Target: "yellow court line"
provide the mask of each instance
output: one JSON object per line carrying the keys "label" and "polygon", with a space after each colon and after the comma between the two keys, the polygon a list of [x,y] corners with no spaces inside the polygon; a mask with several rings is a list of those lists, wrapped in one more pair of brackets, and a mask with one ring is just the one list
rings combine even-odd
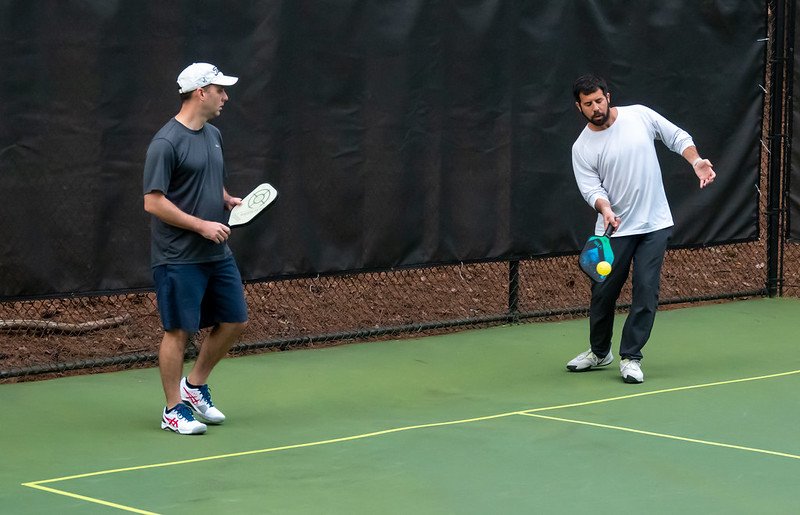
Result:
{"label": "yellow court line", "polygon": [[[120,505],[51,488],[40,486],[45,484],[131,471],[136,471],[238,457],[338,443],[357,440],[418,429],[440,427],[470,423],[518,415],[535,416],[543,418],[554,418],[532,414],[537,412],[583,406],[658,394],[767,379],[791,375],[800,374],[800,370],[792,371],[761,376],[694,385],[664,389],[590,401],[516,411],[479,417],[449,421],[414,425],[325,440],[254,450],[168,462],[99,471],[30,482],[21,485],[84,500],[138,513],[151,513]],[[761,451],[768,453],[776,454],[772,451]]]}
{"label": "yellow court line", "polygon": [[94,503],[118,509],[143,515],[159,515],[156,513],[142,510],[119,504],[106,501],[69,492],[48,487],[35,483],[23,483],[23,486],[25,486],[41,490],[60,495]]}
{"label": "yellow court line", "polygon": [[576,424],[621,431],[687,442],[751,452],[776,456],[800,460],[800,455],[797,455],[775,451],[710,441],[653,432],[624,427],[556,417],[523,412],[519,415],[561,422]]}
{"label": "yellow court line", "polygon": [[753,377],[722,381],[657,390],[595,400],[554,406],[522,410],[522,413],[533,413],[561,409],[585,406],[635,398],[640,397],[682,391],[739,383],[761,380],[800,374],[800,370],[785,372]]}
{"label": "yellow court line", "polygon": [[288,450],[304,448],[351,441],[411,430],[462,424],[511,416],[521,414],[519,411],[505,413],[473,418],[408,426],[389,429],[363,434],[318,441],[247,451],[169,462],[100,471],[31,482],[22,484],[25,486],[35,487],[44,484],[84,478],[123,472],[135,471],[216,460]]}

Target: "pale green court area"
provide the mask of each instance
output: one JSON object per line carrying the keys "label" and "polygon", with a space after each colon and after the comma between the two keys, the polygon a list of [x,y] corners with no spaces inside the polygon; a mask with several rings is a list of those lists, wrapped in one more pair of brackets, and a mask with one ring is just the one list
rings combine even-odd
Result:
{"label": "pale green court area", "polygon": [[202,436],[179,436],[159,429],[162,396],[156,368],[0,386],[2,466],[0,470],[0,512],[5,513],[515,513],[618,512],[632,509],[648,513],[784,513],[800,511],[796,487],[800,472],[800,361],[796,328],[800,307],[797,299],[761,299],[662,311],[644,355],[645,384],[631,386],[620,381],[617,361],[606,369],[577,374],[565,371],[565,362],[587,347],[587,320],[498,327],[409,340],[376,342],[227,359],[215,370],[211,383],[216,403],[229,419]]}

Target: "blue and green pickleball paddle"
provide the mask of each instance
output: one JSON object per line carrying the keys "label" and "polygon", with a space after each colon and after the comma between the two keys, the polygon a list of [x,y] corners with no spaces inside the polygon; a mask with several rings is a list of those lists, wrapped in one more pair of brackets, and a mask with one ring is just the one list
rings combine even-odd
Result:
{"label": "blue and green pickleball paddle", "polygon": [[615,230],[613,225],[609,224],[605,232],[602,236],[591,236],[587,241],[579,256],[579,262],[581,270],[589,276],[593,281],[600,282],[604,281],[610,272],[613,265],[614,257],[610,242],[610,236]]}

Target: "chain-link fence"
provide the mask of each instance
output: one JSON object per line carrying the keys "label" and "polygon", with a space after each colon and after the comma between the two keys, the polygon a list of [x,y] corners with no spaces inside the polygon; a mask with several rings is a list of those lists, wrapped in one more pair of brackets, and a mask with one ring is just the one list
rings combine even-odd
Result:
{"label": "chain-link fence", "polygon": [[[576,255],[507,262],[489,262],[290,279],[246,284],[245,290],[251,321],[232,352],[237,353],[327,345],[344,342],[428,334],[460,327],[474,327],[534,320],[550,320],[587,315],[589,298],[589,282],[578,269]],[[76,370],[103,371],[122,367],[154,366],[162,333],[153,292],[141,291],[106,295],[0,301],[0,380],[9,381],[50,376]],[[769,207],[770,170],[780,169],[780,199],[787,197],[788,145],[776,146],[782,156],[779,162],[766,137],[762,152],[760,182],[760,229],[758,241],[694,249],[668,250],[662,276],[661,304],[683,303],[768,294],[770,261],[774,257],[779,294],[797,296],[800,292],[800,245],[783,241],[782,208]],[[765,84],[764,135],[771,135],[775,128],[770,84]],[[777,224],[778,246],[769,243],[769,228]],[[630,302],[630,283],[619,300],[622,309]],[[788,120],[787,106],[783,104],[781,118]],[[774,17],[770,17],[770,35],[774,34]],[[202,344],[202,332],[193,343]],[[187,352],[190,357],[196,348],[193,344]],[[767,54],[773,56],[775,48],[767,48]],[[773,68],[769,59],[767,78]]]}
{"label": "chain-link fence", "polygon": [[[586,315],[589,296],[589,282],[578,269],[575,255],[513,262],[491,262],[299,279],[247,284],[245,289],[251,320],[233,352],[325,345],[337,342],[415,335],[464,326],[481,326],[536,319],[545,320]],[[107,370],[119,366],[154,365],[162,333],[153,292],[141,292],[115,295],[27,300],[0,303],[0,378],[32,377],[81,369]],[[662,294],[664,303],[764,294],[765,274],[763,245],[750,243],[693,250],[669,250],[663,273]],[[631,299],[629,285],[620,299],[622,307]]]}

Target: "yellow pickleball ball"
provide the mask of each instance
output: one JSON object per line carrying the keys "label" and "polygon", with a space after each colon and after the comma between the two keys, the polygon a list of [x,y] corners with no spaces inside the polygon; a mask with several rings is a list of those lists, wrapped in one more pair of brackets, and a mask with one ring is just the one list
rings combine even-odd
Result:
{"label": "yellow pickleball ball", "polygon": [[608,275],[611,271],[611,264],[606,261],[602,261],[597,264],[596,269],[597,273],[603,276],[604,276]]}

